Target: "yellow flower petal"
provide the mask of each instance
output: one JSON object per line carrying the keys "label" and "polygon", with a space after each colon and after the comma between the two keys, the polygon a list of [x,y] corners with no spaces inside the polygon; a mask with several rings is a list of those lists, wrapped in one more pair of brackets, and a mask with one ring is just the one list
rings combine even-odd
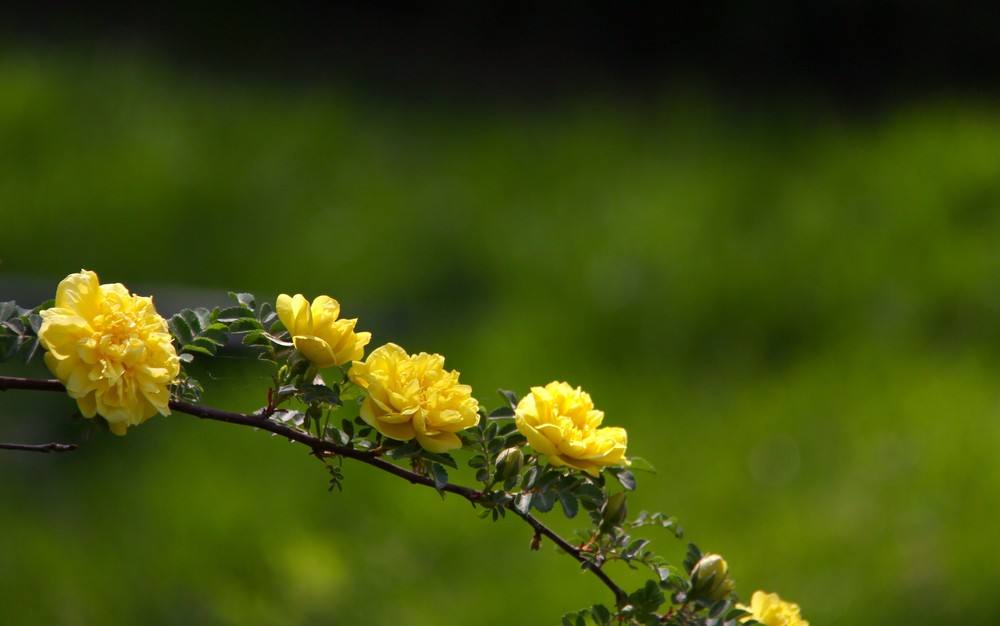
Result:
{"label": "yellow flower petal", "polygon": [[91,271],[83,270],[79,273],[71,274],[61,281],[57,289],[54,308],[69,309],[86,321],[90,320],[99,312],[102,299],[97,274]]}
{"label": "yellow flower petal", "polygon": [[340,305],[338,301],[328,296],[322,295],[314,299],[310,308],[312,314],[313,324],[320,326],[333,322],[338,319],[340,312]]}
{"label": "yellow flower petal", "polygon": [[416,437],[421,446],[428,451],[435,453],[442,453],[462,447],[462,443],[459,437],[453,433],[449,433],[445,432],[434,435],[423,435],[417,431]]}
{"label": "yellow flower petal", "polygon": [[328,343],[322,339],[312,336],[294,336],[293,343],[296,349],[312,363],[319,368],[331,367],[336,364],[336,359]]}
{"label": "yellow flower petal", "polygon": [[371,397],[365,399],[362,403],[359,414],[364,421],[384,435],[392,439],[404,441],[408,441],[414,438],[415,432],[413,427],[409,419],[405,419],[395,422],[386,420],[387,415],[381,412],[372,402]]}

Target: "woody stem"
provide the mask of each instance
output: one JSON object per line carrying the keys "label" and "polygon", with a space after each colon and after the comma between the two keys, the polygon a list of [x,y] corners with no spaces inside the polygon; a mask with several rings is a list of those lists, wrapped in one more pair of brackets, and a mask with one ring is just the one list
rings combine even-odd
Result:
{"label": "woody stem", "polygon": [[[270,420],[267,414],[259,416],[228,411],[204,405],[172,400],[169,406],[175,411],[204,419],[257,428],[307,446],[318,456],[342,456],[372,466],[410,482],[460,496],[475,504],[484,496],[481,491],[448,482],[442,486],[436,485],[433,479],[396,465],[380,457],[380,452],[373,450],[362,450],[332,442]],[[622,588],[613,581],[601,567],[587,558],[580,549],[574,546],[529,513],[519,511],[512,502],[504,505],[533,528],[535,534],[547,537],[557,546],[600,580],[614,594],[617,607],[623,606],[627,597]],[[0,392],[12,389],[38,391],[65,392],[65,388],[59,380],[0,376]]]}

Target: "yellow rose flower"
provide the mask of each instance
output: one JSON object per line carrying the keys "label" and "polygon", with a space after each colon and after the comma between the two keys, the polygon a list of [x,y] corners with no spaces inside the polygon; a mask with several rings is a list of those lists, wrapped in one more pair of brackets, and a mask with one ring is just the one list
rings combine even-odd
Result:
{"label": "yellow rose flower", "polygon": [[409,355],[398,345],[389,343],[374,350],[364,362],[355,362],[349,372],[350,379],[368,392],[360,408],[360,418],[391,439],[406,441],[415,438],[424,449],[438,453],[460,448],[463,443],[455,433],[479,424],[478,401],[471,396],[471,386],[459,384],[459,372],[444,370],[444,359],[441,355],[424,353]]}
{"label": "yellow rose flower", "polygon": [[762,591],[755,591],[752,596],[750,606],[737,605],[741,608],[750,612],[752,617],[743,618],[743,623],[753,619],[767,626],[809,626],[809,622],[803,619],[800,614],[800,607],[794,603],[784,601],[775,593],[766,593]]}
{"label": "yellow rose flower", "polygon": [[124,435],[128,427],[142,423],[157,413],[169,415],[169,386],[180,373],[180,364],[165,321],[155,310],[152,298],[133,295],[120,283],[100,285],[96,272],[82,270],[65,278],[58,286],[54,307],[40,312],[43,321],[37,336],[46,351],[45,362],[54,375],[66,386],[68,394],[76,400],[81,413],[88,419],[98,414],[104,417],[115,434]]}
{"label": "yellow rose flower", "polygon": [[546,456],[552,466],[567,466],[584,471],[596,477],[602,467],[630,464],[625,455],[627,444],[627,434],[624,429],[616,427],[599,428],[604,416],[603,412],[595,409],[590,396],[579,387],[575,389],[565,382],[553,382],[543,387],[533,387],[530,393],[520,400],[515,411],[515,419],[518,430],[527,438],[528,442],[537,452]]}
{"label": "yellow rose flower", "polygon": [[279,318],[291,336],[296,349],[318,368],[337,366],[361,358],[364,353],[364,347],[371,341],[371,332],[353,332],[358,319],[338,319],[340,312],[340,305],[335,299],[324,295],[316,297],[311,304],[303,295],[297,294],[293,297],[281,293],[276,300],[276,310]]}

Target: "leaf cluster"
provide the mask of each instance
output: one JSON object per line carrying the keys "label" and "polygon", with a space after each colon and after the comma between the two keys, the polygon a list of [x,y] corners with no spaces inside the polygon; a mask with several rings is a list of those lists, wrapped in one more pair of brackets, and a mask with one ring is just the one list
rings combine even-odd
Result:
{"label": "leaf cluster", "polygon": [[[478,425],[459,433],[466,465],[473,470],[479,488],[470,499],[483,516],[498,521],[511,509],[532,522],[537,532],[531,546],[537,548],[541,530],[535,514],[545,515],[557,508],[566,519],[583,519],[587,523],[576,532],[577,546],[558,540],[585,568],[600,574],[607,562],[618,561],[633,569],[648,569],[654,576],[630,594],[615,587],[616,606],[596,605],[562,616],[563,626],[671,624],[677,626],[735,626],[748,616],[732,596],[710,601],[693,588],[692,571],[703,555],[697,545],[689,544],[682,570],[654,552],[651,540],[635,531],[661,527],[679,539],[684,534],[674,517],[658,512],[642,511],[630,520],[628,509],[629,494],[638,487],[634,470],[654,470],[648,462],[633,457],[630,467],[610,467],[595,476],[566,467],[554,467],[531,449],[516,424],[515,411],[519,398],[513,391],[499,390],[503,405],[488,413],[481,410]],[[359,415],[365,392],[350,381],[346,368],[324,370],[323,375],[295,350],[271,303],[258,303],[251,293],[230,293],[233,304],[224,307],[183,309],[167,321],[182,363],[189,364],[197,357],[214,357],[224,350],[249,353],[271,365],[273,373],[265,404],[254,415],[302,432],[340,448],[316,447],[311,451],[322,460],[329,475],[329,490],[343,490],[342,454],[354,450],[401,465],[422,476],[444,497],[447,490],[455,491],[448,472],[460,468],[455,455],[426,451],[417,440],[397,441],[384,437]],[[25,351],[28,359],[37,352],[41,310],[52,305],[51,301],[27,310],[11,302],[0,303],[0,361]],[[184,369],[172,388],[172,397],[196,403],[203,389]]]}
{"label": "leaf cluster", "polygon": [[23,352],[25,362],[31,361],[37,353],[39,348],[38,332],[42,324],[41,311],[54,305],[54,300],[49,300],[31,309],[27,309],[19,306],[13,301],[0,302],[0,362],[12,359]]}

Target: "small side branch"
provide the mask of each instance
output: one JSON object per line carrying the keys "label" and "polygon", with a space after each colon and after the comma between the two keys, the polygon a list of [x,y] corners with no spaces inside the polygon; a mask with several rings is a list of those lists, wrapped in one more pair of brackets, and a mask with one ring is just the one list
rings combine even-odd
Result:
{"label": "small side branch", "polygon": [[28,390],[65,392],[65,388],[60,381],[52,379],[36,379],[17,377],[0,376],[0,391],[5,391],[9,389],[17,389]]}
{"label": "small side branch", "polygon": [[[615,596],[616,604],[620,607],[625,604],[627,594],[603,570],[600,566],[585,557],[580,549],[571,544],[531,514],[520,511],[512,502],[505,507],[520,517],[534,529],[535,537],[544,536],[553,541],[558,547],[580,563],[582,567],[595,575]],[[536,543],[534,537],[532,544]]]}
{"label": "small side branch", "polygon": [[62,452],[67,452],[76,450],[78,446],[74,444],[51,442],[52,443],[38,444],[4,443],[0,443],[0,449],[8,450],[45,453]]}

